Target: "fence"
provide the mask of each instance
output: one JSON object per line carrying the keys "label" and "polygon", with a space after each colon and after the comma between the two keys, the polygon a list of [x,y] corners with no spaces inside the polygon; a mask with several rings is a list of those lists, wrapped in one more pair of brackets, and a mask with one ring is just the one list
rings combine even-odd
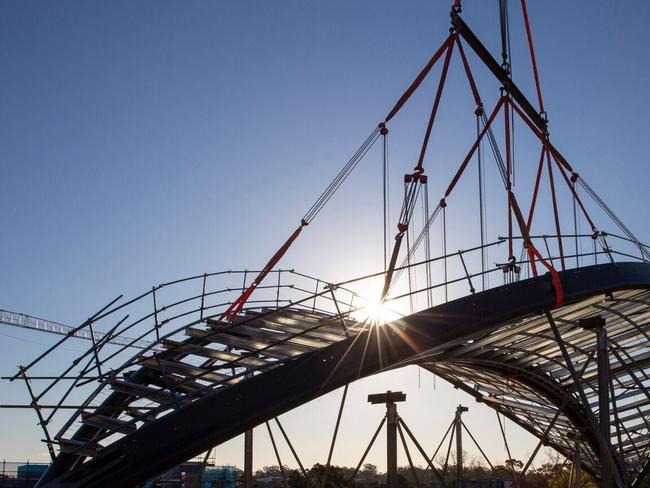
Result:
{"label": "fence", "polygon": [[42,463],[18,462],[2,461],[0,476],[0,488],[30,488],[34,486],[45,471],[48,468],[49,464]]}

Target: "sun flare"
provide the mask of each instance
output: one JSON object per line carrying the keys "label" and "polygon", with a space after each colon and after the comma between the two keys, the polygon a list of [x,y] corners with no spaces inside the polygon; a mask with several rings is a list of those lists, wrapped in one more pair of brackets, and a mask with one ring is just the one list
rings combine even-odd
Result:
{"label": "sun flare", "polygon": [[378,301],[376,302],[370,302],[366,305],[358,310],[356,319],[363,321],[367,321],[374,325],[383,325],[394,320],[398,317],[398,314],[392,311],[383,303]]}

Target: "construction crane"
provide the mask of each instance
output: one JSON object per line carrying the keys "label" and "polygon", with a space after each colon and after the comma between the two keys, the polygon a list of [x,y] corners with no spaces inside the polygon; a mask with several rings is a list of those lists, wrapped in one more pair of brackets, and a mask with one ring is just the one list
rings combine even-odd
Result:
{"label": "construction crane", "polygon": [[[92,340],[91,332],[86,329],[80,329],[48,320],[16,312],[0,309],[0,325],[6,325],[65,336],[73,336],[77,338],[88,340]],[[123,336],[111,336],[105,341],[108,343],[142,349],[146,349],[153,346],[152,341],[142,340],[135,340],[131,338]],[[98,342],[104,339],[106,334],[99,332],[93,332],[94,340]]]}

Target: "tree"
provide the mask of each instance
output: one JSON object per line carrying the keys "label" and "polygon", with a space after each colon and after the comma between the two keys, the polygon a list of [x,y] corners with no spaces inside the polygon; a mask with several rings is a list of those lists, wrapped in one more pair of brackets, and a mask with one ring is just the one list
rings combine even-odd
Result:
{"label": "tree", "polygon": [[509,459],[505,461],[505,466],[512,471],[515,471],[519,469],[523,468],[523,462],[519,460],[515,459]]}
{"label": "tree", "polygon": [[364,464],[359,474],[361,479],[372,480],[374,480],[377,476],[377,466],[372,464],[366,463],[368,464]]}

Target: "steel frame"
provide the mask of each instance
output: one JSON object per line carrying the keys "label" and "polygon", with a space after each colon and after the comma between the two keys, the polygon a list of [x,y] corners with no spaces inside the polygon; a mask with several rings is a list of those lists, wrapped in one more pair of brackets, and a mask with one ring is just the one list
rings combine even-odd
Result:
{"label": "steel frame", "polygon": [[[418,364],[482,401],[568,457],[579,443],[578,465],[601,479],[603,486],[639,486],[647,480],[650,431],[646,415],[650,409],[650,329],[650,253],[586,184],[550,142],[526,11],[522,1],[541,112],[537,111],[511,79],[506,58],[500,66],[461,18],[458,0],[451,15],[453,29],[447,39],[390,112],[307,213],[296,230],[262,270],[204,274],[159,285],[126,303],[119,296],[78,327],[67,327],[2,311],[0,319],[22,327],[51,329],[65,337],[11,378],[24,381],[54,462],[38,486],[130,486],[265,422],[281,469],[281,463],[269,421],[293,408],[356,379],[407,364]],[[362,279],[384,277],[382,301],[410,300],[412,307],[418,294],[427,295],[428,308],[382,327],[354,321],[351,314],[362,307],[348,282],[334,285],[288,270],[271,269],[381,135],[384,143],[384,175],[386,170],[386,124],[396,115],[444,53],[444,64],[415,173],[406,176],[409,183],[390,264],[385,271]],[[412,264],[408,228],[421,186],[426,184],[423,162],[454,47],[459,50],[476,104],[477,138],[432,214],[414,243],[427,239],[430,225],[440,212],[446,228],[446,202],[485,136],[492,147],[508,198],[508,236],[471,249],[448,254],[444,235],[444,256]],[[542,148],[530,212],[526,220],[513,193],[510,129],[516,115],[540,140]],[[553,171],[554,166],[572,193],[575,219],[579,208],[593,231],[586,235],[563,235],[560,229]],[[502,85],[502,94],[488,118],[485,112],[462,46],[461,37]],[[90,340],[92,346],[58,376],[39,376],[33,369],[72,337]],[[530,229],[544,163],[547,168],[553,203],[556,235],[531,235]],[[578,183],[628,237],[613,236],[596,229],[575,190]],[[401,272],[423,267],[429,273],[426,287],[391,294]],[[485,250],[503,243],[508,245],[508,262],[490,271],[485,268]],[[506,150],[505,165],[490,126],[503,108]],[[579,326],[580,321],[601,315],[607,324],[597,336]],[[244,279],[241,285],[212,289],[207,281],[223,275]],[[433,290],[443,290],[446,302],[455,288],[463,290],[447,303],[430,307]],[[430,266],[437,261],[444,266],[444,281],[430,284]],[[505,285],[485,290],[486,275],[504,272]],[[198,286],[202,290],[175,296],[165,305],[165,293],[173,288]],[[91,389],[80,404],[70,406],[70,396],[83,386]],[[406,266],[395,267],[404,233],[407,237]],[[584,238],[593,243],[594,253],[579,254],[578,240]],[[51,433],[57,415],[70,408],[75,412]],[[480,251],[481,271],[473,271],[467,255]],[[72,381],[52,405],[45,401],[65,381]],[[567,237],[575,243],[575,256],[566,255],[562,246]],[[260,284],[269,273],[278,273],[276,285]],[[527,259],[515,259],[514,246],[518,240]],[[606,238],[617,238],[624,248],[613,250]],[[51,381],[39,390],[31,383],[41,377]],[[547,239],[556,241],[559,255],[553,256]],[[477,294],[473,280],[480,276],[484,289]],[[594,258],[594,266],[580,267],[580,259]],[[616,263],[619,257],[637,259],[642,263]],[[304,281],[298,284],[282,282],[285,275]],[[550,273],[539,277],[536,263],[544,266]],[[412,465],[400,423],[396,425]],[[338,419],[327,464],[328,468],[338,429]],[[449,261],[457,259],[456,274],[449,271]],[[138,351],[126,359],[121,355],[135,347]],[[577,269],[567,269],[570,258],[575,258]],[[534,277],[522,281],[523,268]],[[513,235],[513,223],[519,227],[521,237]],[[602,255],[610,264],[597,264]]]}
{"label": "steel frame", "polygon": [[[582,464],[591,474],[599,473],[597,433],[592,429],[585,409],[559,360],[559,347],[548,330],[548,323],[541,311],[553,309],[554,293],[550,277],[545,275],[474,294],[420,312],[383,327],[351,327],[351,336],[342,338],[326,346],[299,353],[275,367],[207,393],[161,416],[102,448],[85,452],[61,453],[40,486],[128,486],[138,482],[295,407],[353,381],[384,370],[413,363],[419,364],[464,390],[541,438],[547,425],[557,415],[546,442],[566,455],[572,447],[563,438],[572,431],[584,438]],[[621,368],[614,359],[611,369],[621,428],[629,430],[621,442],[612,441],[613,459],[625,459],[626,479],[637,480],[644,472],[650,438],[642,415],[650,405],[650,399],[642,390],[629,397],[627,388],[638,386],[628,371],[646,379],[646,355],[639,341],[643,335],[628,320],[644,331],[650,325],[633,318],[649,311],[640,309],[650,297],[650,264],[617,263],[570,270],[560,273],[568,304],[552,311],[567,350],[571,350],[572,360],[580,365],[591,358],[595,334],[577,328],[577,320],[594,315],[594,305],[602,304],[626,315],[628,321],[611,312],[606,318],[613,347],[641,360],[641,364]],[[101,408],[124,408],[125,395],[117,392]],[[587,364],[584,374],[587,397],[595,395],[589,376],[596,364]],[[146,366],[136,371],[130,378],[144,377],[156,371]],[[338,319],[329,317],[328,323],[334,328]],[[533,354],[522,354],[523,348]],[[80,432],[89,432],[87,425]]]}

